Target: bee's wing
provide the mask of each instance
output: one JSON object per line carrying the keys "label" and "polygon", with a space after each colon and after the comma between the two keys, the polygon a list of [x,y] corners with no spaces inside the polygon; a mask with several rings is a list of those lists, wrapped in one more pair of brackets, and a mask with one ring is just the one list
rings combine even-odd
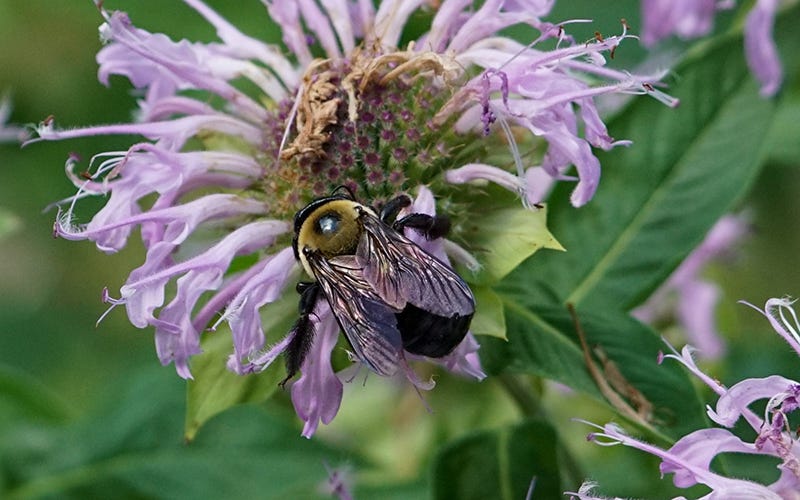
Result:
{"label": "bee's wing", "polygon": [[401,334],[397,328],[395,314],[400,310],[394,310],[378,296],[363,276],[363,266],[356,256],[337,256],[328,260],[320,257],[308,259],[314,274],[322,289],[338,322],[356,353],[359,359],[366,363],[372,370],[381,375],[389,376],[395,373],[402,349]]}
{"label": "bee's wing", "polygon": [[414,243],[370,214],[364,214],[363,220],[365,231],[357,250],[357,255],[364,263],[363,275],[384,302],[400,310],[408,303],[439,316],[452,317],[455,313],[465,317],[474,313],[474,298],[467,284],[449,267],[422,249]]}

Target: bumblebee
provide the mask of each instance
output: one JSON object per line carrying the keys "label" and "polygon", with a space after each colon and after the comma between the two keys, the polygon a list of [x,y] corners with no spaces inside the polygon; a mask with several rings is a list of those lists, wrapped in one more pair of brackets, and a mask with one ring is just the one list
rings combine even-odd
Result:
{"label": "bumblebee", "polygon": [[400,195],[386,203],[380,211],[359,203],[349,191],[339,188],[330,196],[314,200],[295,215],[293,245],[295,257],[314,281],[297,283],[300,316],[293,328],[294,335],[286,351],[287,382],[297,373],[313,341],[314,331],[311,316],[319,299],[327,301],[341,329],[358,358],[376,373],[386,376],[394,374],[403,351],[436,358],[449,354],[465,337],[475,310],[474,296],[468,286],[453,270],[403,235],[404,228],[419,230],[428,240],[445,236],[450,226],[448,218],[416,213],[397,218],[401,210],[411,205],[411,197]]}

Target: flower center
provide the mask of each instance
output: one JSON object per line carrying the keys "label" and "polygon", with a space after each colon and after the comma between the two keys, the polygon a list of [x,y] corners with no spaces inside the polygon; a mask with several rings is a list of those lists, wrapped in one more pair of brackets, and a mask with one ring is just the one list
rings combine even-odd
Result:
{"label": "flower center", "polygon": [[[439,54],[408,51],[381,54],[360,48],[347,60],[319,60],[308,69],[295,103],[284,103],[276,117],[276,125],[265,129],[266,154],[273,153],[263,181],[271,212],[277,216],[289,216],[313,198],[326,195],[339,186],[346,186],[365,202],[377,205],[404,190],[419,184],[436,182],[441,171],[453,167],[464,144],[464,137],[457,138],[449,120],[439,125],[432,120],[435,114],[452,95],[462,71],[453,61]],[[280,148],[280,160],[274,160]]]}

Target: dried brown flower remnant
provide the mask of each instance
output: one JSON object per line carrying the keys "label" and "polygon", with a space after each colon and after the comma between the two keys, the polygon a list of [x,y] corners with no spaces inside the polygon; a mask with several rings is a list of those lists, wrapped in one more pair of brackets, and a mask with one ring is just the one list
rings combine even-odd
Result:
{"label": "dried brown flower remnant", "polygon": [[377,48],[371,50],[357,49],[348,64],[331,60],[319,60],[310,66],[303,78],[303,85],[299,92],[296,110],[289,118],[295,122],[296,135],[289,146],[281,151],[281,159],[289,160],[298,155],[308,156],[312,160],[326,157],[324,147],[330,139],[331,127],[340,123],[344,115],[339,108],[346,96],[347,102],[347,120],[354,123],[358,118],[361,98],[371,85],[385,86],[397,79],[403,79],[404,83],[413,82],[414,76],[429,75],[440,77],[445,84],[456,81],[463,73],[463,69],[452,57],[432,52],[415,52],[411,43],[406,50],[381,54]]}
{"label": "dried brown flower remnant", "polygon": [[311,155],[317,157],[324,155],[323,147],[329,138],[326,129],[329,125],[337,123],[337,112],[341,100],[337,95],[338,89],[336,72],[330,68],[331,60],[319,60],[308,68],[303,78],[303,83],[297,103],[296,113],[289,118],[295,120],[297,135],[289,147],[281,151],[281,159],[288,160],[297,155]]}

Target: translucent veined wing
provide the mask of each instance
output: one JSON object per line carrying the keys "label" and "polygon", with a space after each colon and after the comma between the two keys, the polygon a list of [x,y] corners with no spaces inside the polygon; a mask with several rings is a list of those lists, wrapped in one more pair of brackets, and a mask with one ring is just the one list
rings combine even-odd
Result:
{"label": "translucent veined wing", "polygon": [[364,225],[364,232],[355,255],[363,262],[363,276],[375,290],[382,300],[393,307],[403,309],[408,302],[424,310],[443,317],[468,316],[474,313],[474,298],[467,284],[449,267],[422,249],[406,237],[389,227],[375,216],[363,211],[361,219]]}
{"label": "translucent veined wing", "polygon": [[384,376],[390,376],[394,374],[403,349],[401,335],[397,328],[395,313],[399,312],[383,302],[363,276],[363,267],[358,257],[351,255],[338,256],[330,259],[307,254],[308,261],[337,320],[358,357],[377,373]]}

